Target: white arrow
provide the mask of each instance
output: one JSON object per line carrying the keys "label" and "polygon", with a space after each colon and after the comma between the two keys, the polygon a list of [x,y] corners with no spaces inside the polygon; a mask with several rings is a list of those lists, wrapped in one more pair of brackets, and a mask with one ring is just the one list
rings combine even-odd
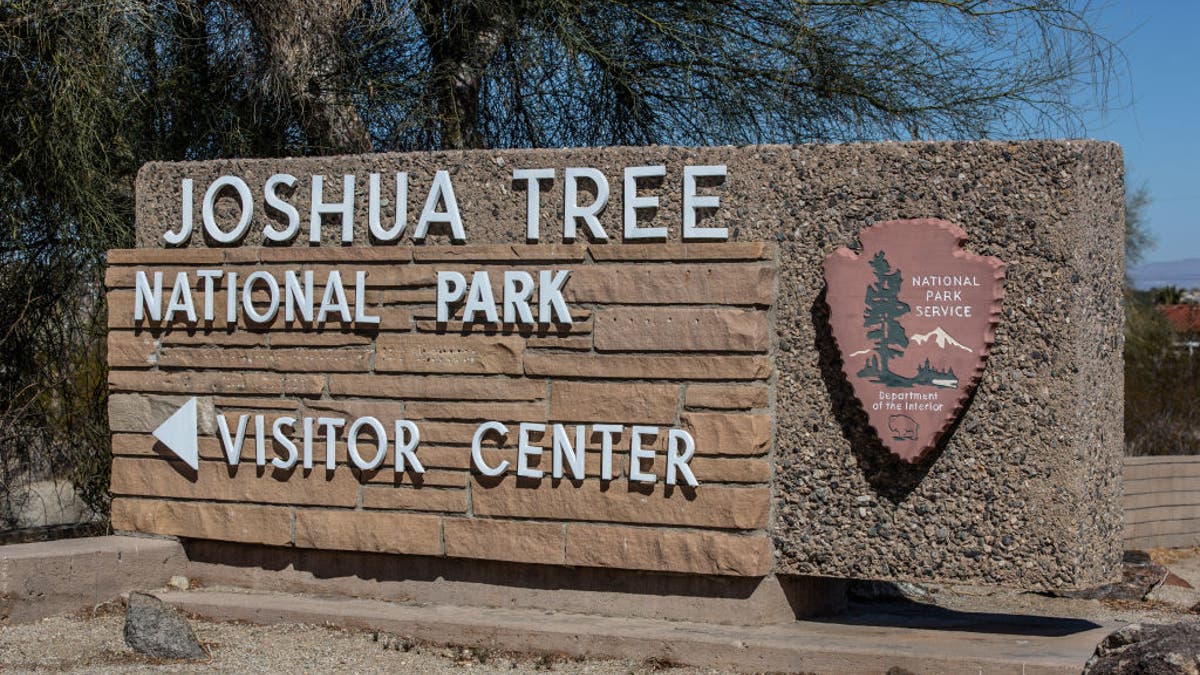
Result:
{"label": "white arrow", "polygon": [[197,413],[197,398],[193,397],[182,406],[158,427],[153,432],[153,436],[161,442],[194,470],[198,470]]}

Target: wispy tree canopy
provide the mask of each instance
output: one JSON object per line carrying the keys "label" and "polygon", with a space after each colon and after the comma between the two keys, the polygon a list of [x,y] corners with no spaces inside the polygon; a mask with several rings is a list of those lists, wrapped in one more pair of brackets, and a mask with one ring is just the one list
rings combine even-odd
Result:
{"label": "wispy tree canopy", "polygon": [[1113,68],[1114,46],[1092,29],[1094,15],[1087,3],[1074,0],[846,0],[771,2],[758,0],[133,0],[7,0],[0,4],[0,477],[32,451],[102,457],[106,451],[100,270],[105,250],[132,242],[132,182],[144,161],[449,148],[796,142],[1076,134],[1081,113],[1072,104],[1081,87],[1104,85]]}

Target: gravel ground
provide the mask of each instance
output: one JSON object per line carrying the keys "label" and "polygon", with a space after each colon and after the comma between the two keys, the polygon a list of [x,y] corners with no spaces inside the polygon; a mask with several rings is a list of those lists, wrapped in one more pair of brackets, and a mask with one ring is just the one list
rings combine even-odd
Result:
{"label": "gravel ground", "polygon": [[396,635],[312,625],[283,625],[263,626],[235,623],[218,623],[197,619],[190,621],[199,639],[211,656],[202,662],[166,661],[147,658],[133,652],[123,642],[124,613],[118,606],[93,616],[52,617],[30,624],[0,626],[0,671],[15,672],[47,671],[73,673],[179,673],[214,672],[373,673],[377,672],[464,673],[558,672],[603,675],[663,672],[686,674],[716,672],[650,662],[588,661],[411,644]]}
{"label": "gravel ground", "polygon": [[[414,643],[403,637],[384,633],[327,626],[284,624],[265,626],[191,618],[192,627],[211,656],[200,662],[164,661],[144,657],[127,648],[123,639],[124,609],[120,603],[109,603],[90,613],[49,618],[32,624],[0,625],[0,672],[44,671],[101,673],[160,672],[340,672],[351,673],[392,672],[450,673],[543,672],[614,674],[666,672],[684,674],[719,672],[653,662],[586,660]],[[919,602],[955,612],[1070,617],[1100,621],[1163,623],[1200,620],[1197,610],[1146,601],[1072,599],[989,587],[927,585]],[[1151,557],[1200,589],[1200,548],[1174,551],[1151,551]],[[859,605],[859,610],[885,614],[896,607],[886,603]]]}
{"label": "gravel ground", "polygon": [[[0,672],[50,671],[55,672],[120,673],[264,672],[345,673],[397,672],[450,673],[544,672],[610,674],[669,672],[683,674],[720,672],[653,662],[586,660],[414,643],[404,637],[380,632],[315,625],[281,624],[265,626],[190,618],[190,623],[211,657],[200,662],[166,661],[141,656],[127,647],[123,641],[124,608],[119,602],[102,606],[98,612],[48,618],[32,624],[0,625]],[[950,611],[1002,613],[1035,616],[1065,616],[1104,621],[1167,623],[1199,619],[1194,613],[1157,603],[1081,600],[989,588],[961,587],[932,587],[933,592],[922,601]],[[884,604],[858,606],[879,615],[886,615],[896,605]]]}

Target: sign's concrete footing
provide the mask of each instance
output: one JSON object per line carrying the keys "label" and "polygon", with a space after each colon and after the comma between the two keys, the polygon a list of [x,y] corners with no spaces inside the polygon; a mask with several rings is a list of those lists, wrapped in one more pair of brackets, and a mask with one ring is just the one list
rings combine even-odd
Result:
{"label": "sign's concrete footing", "polygon": [[141,537],[108,536],[0,546],[0,622],[26,622],[57,614],[74,611],[111,600],[129,591],[160,587],[173,575],[182,573],[188,563],[183,548],[177,541]]}
{"label": "sign's concrete footing", "polygon": [[[216,620],[238,620],[261,624],[282,623],[329,624],[382,631],[430,642],[524,652],[564,654],[571,657],[646,660],[740,671],[827,672],[832,673],[885,672],[894,667],[924,673],[1078,673],[1098,642],[1116,627],[1069,620],[1039,620],[1029,627],[1014,619],[1004,626],[991,619],[992,632],[973,632],[970,626],[918,629],[872,624],[869,617],[858,616],[826,621],[800,621],[764,626],[740,626],[507,609],[403,604],[374,600],[319,597],[213,589],[162,594],[162,599],[188,613]],[[1072,632],[1072,626],[1091,626]]]}
{"label": "sign's concrete footing", "polygon": [[[187,574],[205,584],[200,590],[158,593],[162,599],[192,614],[219,621],[238,620],[257,623],[307,623],[379,630],[434,643],[592,658],[644,659],[742,671],[883,672],[894,666],[922,673],[978,672],[1077,673],[1100,640],[1119,625],[1069,619],[960,612],[914,604],[903,613],[854,610],[825,618],[800,620],[756,614],[748,597],[745,615],[730,607],[720,618],[705,613],[717,608],[699,603],[691,621],[663,618],[663,600],[648,587],[640,593],[574,589],[540,590],[552,602],[583,609],[610,600],[625,609],[634,608],[632,596],[641,595],[646,616],[631,612],[552,611],[533,602],[499,607],[496,601],[516,591],[503,585],[500,568],[446,585],[355,576],[372,568],[359,566],[357,572],[322,567],[319,560],[277,560],[275,565],[255,566],[249,558],[269,552],[248,547],[243,566],[197,561],[201,550],[169,540],[115,536],[0,547],[0,623],[31,621],[112,600],[129,591],[160,589],[172,575]],[[790,599],[799,613],[829,599],[812,583],[793,587]],[[420,578],[421,561],[407,557],[403,568]],[[591,592],[597,596],[564,603],[572,594],[584,596]],[[389,600],[362,599],[385,590]],[[747,619],[758,625],[729,624]]]}
{"label": "sign's concrete footing", "polygon": [[845,611],[847,581],[801,576],[746,577],[639,572],[424,556],[405,556],[349,551],[328,551],[198,540],[183,543],[188,565],[185,575],[201,580],[207,586],[231,586],[255,590],[328,596],[365,597],[401,602],[470,607],[493,607],[724,624],[761,625],[789,622],[796,619]]}

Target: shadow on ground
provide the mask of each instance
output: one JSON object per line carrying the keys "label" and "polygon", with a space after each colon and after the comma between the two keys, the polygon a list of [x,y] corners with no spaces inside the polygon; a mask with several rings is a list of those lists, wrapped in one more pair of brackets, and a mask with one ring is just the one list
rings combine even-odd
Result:
{"label": "shadow on ground", "polygon": [[884,602],[851,602],[845,614],[818,618],[821,623],[889,628],[921,629],[954,632],[987,633],[1044,637],[1063,637],[1100,628],[1100,624],[1083,619],[989,612],[975,612],[950,609],[927,603],[908,600],[891,600]]}

